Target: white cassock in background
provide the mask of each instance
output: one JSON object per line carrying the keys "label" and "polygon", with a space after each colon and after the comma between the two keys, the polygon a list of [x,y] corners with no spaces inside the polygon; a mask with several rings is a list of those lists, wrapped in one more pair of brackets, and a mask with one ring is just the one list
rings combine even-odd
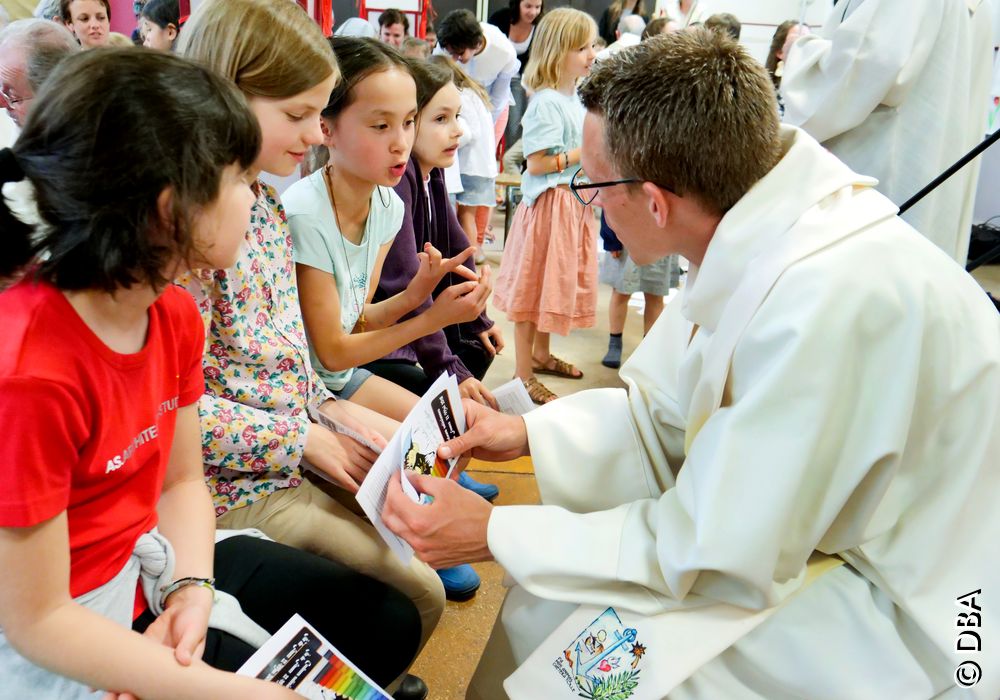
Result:
{"label": "white cassock in background", "polygon": [[[992,14],[989,0],[839,0],[819,35],[805,36],[795,44],[786,60],[781,88],[784,99],[786,123],[802,127],[857,172],[879,179],[878,189],[899,206],[982,139],[986,128],[986,109],[993,62]],[[963,265],[966,259],[979,166],[978,161],[967,166],[903,216],[905,220]]]}

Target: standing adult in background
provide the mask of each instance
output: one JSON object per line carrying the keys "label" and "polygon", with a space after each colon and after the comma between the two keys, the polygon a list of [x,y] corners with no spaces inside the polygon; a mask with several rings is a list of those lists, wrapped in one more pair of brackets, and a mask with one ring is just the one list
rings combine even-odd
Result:
{"label": "standing adult in background", "polygon": [[[841,0],[827,19],[821,32],[798,39],[786,54],[782,86],[786,123],[802,127],[856,171],[879,178],[878,189],[896,204],[901,204],[984,138],[993,53],[992,20],[989,0],[942,1],[938,0]],[[963,265],[966,260],[980,163],[969,164],[905,214],[903,218]]]}
{"label": "standing adult in background", "polygon": [[[536,25],[544,13],[543,0],[510,0],[508,6],[493,13],[488,19],[488,23],[498,28],[507,36],[514,48],[518,59],[521,63],[519,73],[523,74],[524,68],[527,63]],[[510,120],[519,122],[519,118]]]}
{"label": "standing adult in background", "polygon": [[621,50],[636,45],[641,42],[643,34],[646,28],[646,23],[641,16],[632,14],[621,17],[615,32],[616,40],[611,44],[596,54],[595,60],[600,61]]}
{"label": "standing adult in background", "polygon": [[398,49],[401,48],[403,42],[409,31],[409,20],[405,14],[397,9],[393,8],[387,10],[380,14],[378,21],[380,29],[379,34],[380,40]]}
{"label": "standing adult in background", "polygon": [[438,47],[434,53],[449,55],[462,66],[467,73],[487,90],[492,106],[492,115],[495,127],[497,142],[503,133],[507,120],[511,98],[510,84],[512,79],[521,69],[514,46],[499,28],[488,23],[479,23],[471,11],[462,9],[450,12],[437,26]]}
{"label": "standing adult in background", "polygon": [[647,7],[646,0],[615,0],[604,10],[598,22],[598,35],[610,46],[617,40],[616,31],[622,18],[629,15],[635,14],[642,18],[644,22],[648,22],[650,15],[650,11]]}
{"label": "standing adult in background", "polygon": [[681,29],[683,29],[703,23],[709,15],[709,11],[706,5],[706,0],[656,0],[655,17],[669,16],[675,19]]}
{"label": "standing adult in background", "polygon": [[60,16],[63,23],[74,33],[83,49],[107,46],[110,34],[110,21],[111,13],[110,0],[60,0]]}

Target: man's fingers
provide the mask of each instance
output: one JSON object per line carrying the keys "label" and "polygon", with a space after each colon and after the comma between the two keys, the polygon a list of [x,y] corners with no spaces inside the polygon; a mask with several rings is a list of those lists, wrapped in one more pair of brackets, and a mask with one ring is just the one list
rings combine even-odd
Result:
{"label": "man's fingers", "polygon": [[[412,533],[407,523],[408,511],[414,507],[422,507],[415,503],[402,491],[399,473],[394,473],[389,482],[382,514],[383,520],[388,528],[396,534],[405,539]],[[408,476],[412,480],[415,473]]]}
{"label": "man's fingers", "polygon": [[463,454],[482,444],[477,433],[473,428],[462,435],[446,442],[439,446],[437,451],[438,455],[446,459]]}

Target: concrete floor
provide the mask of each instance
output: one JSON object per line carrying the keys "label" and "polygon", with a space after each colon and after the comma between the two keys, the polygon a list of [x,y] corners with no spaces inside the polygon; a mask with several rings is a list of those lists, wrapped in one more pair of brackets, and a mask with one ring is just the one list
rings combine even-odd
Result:
{"label": "concrete floor", "polygon": [[[474,599],[464,603],[449,603],[439,626],[414,665],[412,672],[422,677],[430,688],[430,700],[458,700],[465,697],[465,690],[488,638],[505,594],[502,567],[492,562],[474,565],[482,579],[482,586]],[[598,304],[598,322],[595,328],[576,331],[566,338],[552,336],[552,349],[554,353],[578,366],[584,373],[584,379],[573,380],[545,377],[543,382],[560,396],[594,387],[623,386],[616,371],[603,367],[600,362],[607,348],[608,331],[607,310],[610,293],[609,287],[601,286]],[[468,470],[479,480],[497,484],[502,489],[496,505],[538,504],[539,497],[529,458],[496,465],[474,461]],[[511,379],[514,370],[513,328],[504,315],[491,307],[490,315],[502,328],[509,347],[496,358],[485,380],[488,387],[496,387]],[[630,307],[624,338],[625,358],[642,339],[642,316]],[[1000,265],[980,268],[973,275],[987,290],[1000,298]],[[488,254],[495,273],[501,259],[497,245]],[[494,217],[495,230],[502,231],[502,218]]]}

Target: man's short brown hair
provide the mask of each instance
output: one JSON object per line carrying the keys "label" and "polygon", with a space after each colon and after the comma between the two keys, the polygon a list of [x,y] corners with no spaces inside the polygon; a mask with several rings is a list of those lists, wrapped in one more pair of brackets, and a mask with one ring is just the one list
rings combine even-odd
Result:
{"label": "man's short brown hair", "polygon": [[380,28],[397,24],[402,24],[404,28],[404,33],[409,32],[409,19],[404,13],[399,10],[394,8],[390,8],[380,14],[378,20]]}
{"label": "man's short brown hair", "polygon": [[609,158],[622,177],[648,181],[683,195],[692,195],[715,213],[726,213],[780,158],[779,120],[774,89],[764,68],[729,37],[710,30],[698,29],[658,36],[600,62],[579,91],[586,109],[602,117]]}

